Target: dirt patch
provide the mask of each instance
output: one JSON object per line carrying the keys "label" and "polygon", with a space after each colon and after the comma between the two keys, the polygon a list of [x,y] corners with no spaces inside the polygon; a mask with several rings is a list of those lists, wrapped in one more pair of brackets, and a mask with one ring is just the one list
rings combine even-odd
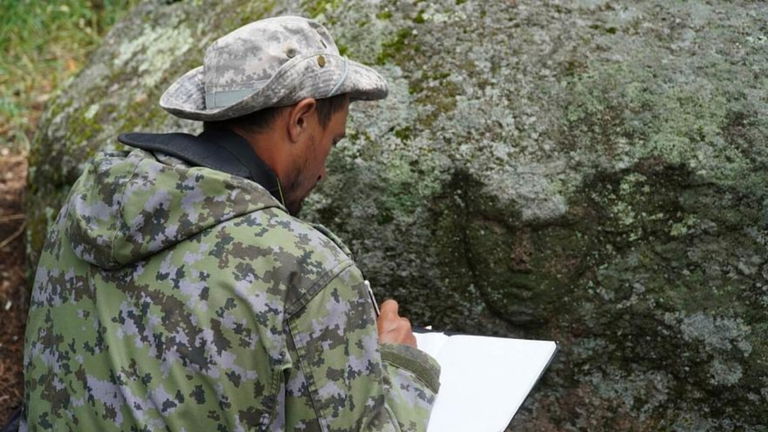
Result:
{"label": "dirt patch", "polygon": [[24,233],[25,223],[23,202],[27,173],[27,155],[14,155],[4,148],[0,152],[0,427],[5,424],[12,412],[20,406],[23,393],[23,381],[22,366],[24,331],[27,309],[27,302],[25,284],[25,260]]}

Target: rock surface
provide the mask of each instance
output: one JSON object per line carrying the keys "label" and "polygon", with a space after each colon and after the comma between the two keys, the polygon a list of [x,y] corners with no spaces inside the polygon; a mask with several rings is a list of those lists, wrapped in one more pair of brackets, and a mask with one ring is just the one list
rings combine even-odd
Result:
{"label": "rock surface", "polygon": [[329,162],[330,176],[308,203],[306,217],[323,222],[345,238],[380,296],[397,297],[414,322],[457,331],[553,339],[562,343],[558,359],[511,425],[516,431],[592,430],[763,431],[768,428],[768,105],[768,4],[756,1],[544,1],[484,0],[168,1],[146,1],[111,32],[89,65],[48,108],[31,156],[30,255],[34,263],[46,229],[85,160],[97,150],[114,145],[116,133],[137,129],[148,131],[197,130],[199,125],[174,119],[155,104],[171,80],[200,63],[204,46],[233,28],[262,16],[291,13],[315,17],[329,26],[344,54],[375,66],[390,80],[391,92],[387,101],[354,105],[347,140],[339,144]]}

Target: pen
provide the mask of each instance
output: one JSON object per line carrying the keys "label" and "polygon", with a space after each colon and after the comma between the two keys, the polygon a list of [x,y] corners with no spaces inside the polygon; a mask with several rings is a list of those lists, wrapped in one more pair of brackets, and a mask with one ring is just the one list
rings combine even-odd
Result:
{"label": "pen", "polygon": [[374,308],[374,309],[377,319],[380,314],[380,310],[374,294],[371,287],[370,283],[368,280],[364,280],[364,283],[367,289],[369,296]]}

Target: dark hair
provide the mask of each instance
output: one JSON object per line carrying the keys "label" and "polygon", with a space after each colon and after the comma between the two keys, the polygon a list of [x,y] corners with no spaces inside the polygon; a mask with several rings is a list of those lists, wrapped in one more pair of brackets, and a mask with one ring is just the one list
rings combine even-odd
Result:
{"label": "dark hair", "polygon": [[[261,132],[270,127],[282,111],[290,107],[270,107],[235,118],[220,121],[204,122],[204,130],[218,128],[230,129],[238,128],[246,131],[250,133],[256,133]],[[332,115],[340,111],[345,105],[346,95],[342,94],[328,98],[318,99],[316,107],[319,122],[322,127],[326,128],[330,122]]]}

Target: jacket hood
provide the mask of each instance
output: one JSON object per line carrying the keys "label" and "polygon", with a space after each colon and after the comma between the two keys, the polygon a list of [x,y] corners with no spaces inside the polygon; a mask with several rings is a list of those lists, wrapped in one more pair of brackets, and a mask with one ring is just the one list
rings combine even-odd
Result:
{"label": "jacket hood", "polygon": [[285,208],[265,189],[253,181],[203,167],[191,167],[173,158],[167,158],[175,163],[163,163],[151,153],[141,150],[127,152],[103,152],[87,165],[83,174],[74,185],[67,206],[67,230],[75,254],[83,260],[105,269],[116,269],[143,259],[176,244],[220,223],[251,212],[272,207]]}

